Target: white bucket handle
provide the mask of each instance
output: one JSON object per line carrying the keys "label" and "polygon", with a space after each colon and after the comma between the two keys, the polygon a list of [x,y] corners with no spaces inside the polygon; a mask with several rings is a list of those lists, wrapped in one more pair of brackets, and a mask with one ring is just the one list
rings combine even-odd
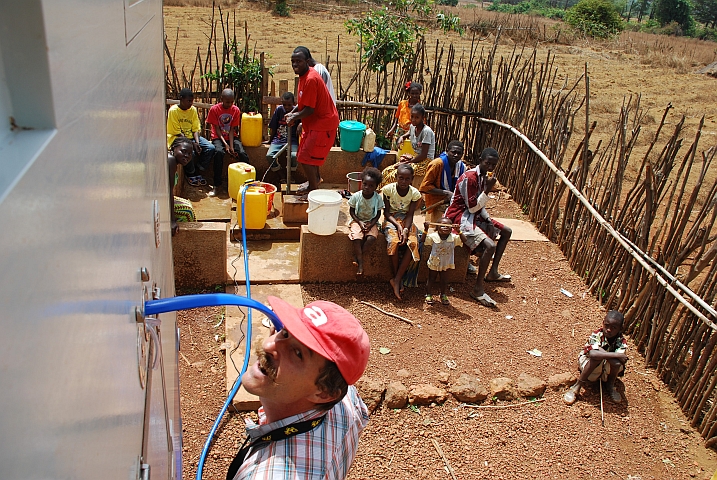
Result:
{"label": "white bucket handle", "polygon": [[335,205],[336,204],[319,203],[316,207],[312,208],[308,208],[306,212],[307,214],[315,211],[321,208],[322,207],[331,205]]}

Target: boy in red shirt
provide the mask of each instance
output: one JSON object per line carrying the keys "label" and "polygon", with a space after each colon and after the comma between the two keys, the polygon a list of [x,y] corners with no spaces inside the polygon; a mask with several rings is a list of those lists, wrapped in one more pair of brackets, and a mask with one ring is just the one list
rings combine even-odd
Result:
{"label": "boy in red shirt", "polygon": [[302,164],[309,183],[307,193],[318,188],[320,181],[319,167],[324,163],[329,152],[334,143],[339,122],[338,112],[328,90],[321,77],[308,63],[312,58],[309,50],[305,47],[299,46],[294,51],[291,57],[292,67],[295,73],[300,77],[298,87],[298,106],[286,116],[287,125],[291,125],[298,120],[302,121],[301,140],[297,155],[298,162]]}
{"label": "boy in red shirt", "polygon": [[249,159],[239,139],[235,134],[240,124],[241,111],[234,103],[234,93],[230,88],[222,91],[219,103],[211,107],[205,122],[211,126],[211,133],[212,143],[216,150],[213,160],[214,176],[213,189],[208,195],[217,196],[222,186],[222,180],[224,165],[224,158],[227,153],[239,161],[249,163]]}

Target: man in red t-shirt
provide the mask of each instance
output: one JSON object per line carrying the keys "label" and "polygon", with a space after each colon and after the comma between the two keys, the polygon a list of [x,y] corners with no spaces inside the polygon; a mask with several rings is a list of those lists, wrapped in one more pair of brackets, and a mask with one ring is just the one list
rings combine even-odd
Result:
{"label": "man in red t-shirt", "polygon": [[300,77],[298,87],[298,103],[294,110],[286,116],[287,124],[291,125],[298,120],[302,121],[301,139],[297,155],[298,162],[302,164],[309,183],[307,193],[318,188],[320,181],[319,167],[324,163],[329,152],[334,143],[339,122],[338,112],[331,96],[321,77],[314,69],[309,66],[311,55],[308,49],[300,46],[295,49],[291,57],[292,67],[295,73]]}
{"label": "man in red t-shirt", "polygon": [[216,196],[222,186],[222,180],[225,154],[229,154],[242,162],[249,163],[249,159],[239,139],[235,134],[240,124],[241,111],[234,103],[234,92],[229,88],[222,91],[219,103],[211,107],[205,122],[211,126],[211,139],[216,151],[213,160],[214,176],[213,189],[208,195]]}

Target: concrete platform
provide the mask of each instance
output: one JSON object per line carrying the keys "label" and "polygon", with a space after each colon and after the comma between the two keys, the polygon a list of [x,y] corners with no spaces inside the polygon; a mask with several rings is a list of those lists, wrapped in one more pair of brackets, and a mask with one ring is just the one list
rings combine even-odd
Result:
{"label": "concrete platform", "polygon": [[548,238],[541,234],[532,223],[517,219],[509,219],[497,218],[495,219],[512,229],[511,241],[528,241],[549,242]]}
{"label": "concrete platform", "polygon": [[[346,152],[341,150],[340,147],[332,147],[326,161],[325,165],[321,167],[321,175],[325,182],[346,185],[346,174],[351,172],[364,170],[361,164],[366,152],[361,150],[357,152]],[[266,156],[268,149],[268,145],[262,145],[258,147],[249,147],[245,149],[252,165],[257,169],[257,178],[262,178],[268,167]],[[397,159],[395,151],[390,151],[384,158],[378,168],[381,170],[391,164],[395,163]],[[293,182],[300,183],[306,180],[303,174],[302,167],[300,165],[298,169],[292,176]],[[228,164],[225,160],[225,169]]]}
{"label": "concrete platform", "polygon": [[[348,236],[349,228],[345,226],[339,226],[333,235],[323,236],[316,235],[310,232],[307,226],[302,226],[302,230],[299,272],[300,282],[305,283],[327,282],[331,283],[348,282],[366,282],[387,281],[392,277],[390,260],[386,252],[386,241],[384,235],[380,233],[373,247],[364,254],[364,275],[356,277],[356,267],[352,265],[353,255],[353,247]],[[448,283],[464,282],[467,271],[469,260],[469,251],[463,247],[455,250],[455,269],[448,272]],[[418,280],[421,284],[427,280],[428,270],[426,263],[430,254],[430,249],[424,247],[418,276]]]}
{"label": "concrete platform", "polygon": [[226,192],[217,197],[209,197],[208,194],[211,191],[212,187],[208,185],[200,187],[194,187],[185,184],[183,191],[184,198],[191,201],[196,215],[197,221],[204,222],[229,222],[232,214],[232,200]]}
{"label": "concrete platform", "polygon": [[[247,247],[249,251],[249,263],[250,279],[252,284],[276,284],[299,283],[299,254],[300,246],[298,242],[285,242],[265,240],[247,241]],[[245,284],[244,261],[243,256],[236,257],[243,251],[241,241],[232,242],[231,238],[227,243],[226,271],[226,284],[232,284],[236,283]]]}
{"label": "concrete platform", "polygon": [[[238,375],[238,369],[242,368],[245,352],[246,327],[248,318],[238,307],[227,306],[225,324],[226,332],[226,341],[232,345],[227,351],[226,360],[227,392],[231,390]],[[276,296],[297,307],[304,306],[300,285],[252,285],[251,294],[253,299],[265,304],[267,296]],[[262,343],[269,333],[269,329],[262,325],[262,320],[266,317],[255,310],[252,314],[252,338],[251,343],[252,349],[249,366],[257,360],[254,351],[256,346]],[[260,405],[258,398],[248,392],[241,386],[233,400],[233,406],[240,411],[256,410]],[[226,289],[226,293],[237,293],[233,286]],[[246,297],[244,288],[239,288],[238,294]]]}

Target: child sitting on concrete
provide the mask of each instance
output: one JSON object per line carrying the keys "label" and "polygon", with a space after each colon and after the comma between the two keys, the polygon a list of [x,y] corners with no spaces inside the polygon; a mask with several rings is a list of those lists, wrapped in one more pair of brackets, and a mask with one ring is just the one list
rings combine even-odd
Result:
{"label": "child sitting on concrete", "polygon": [[615,379],[624,373],[624,366],[628,359],[625,353],[627,345],[622,334],[624,317],[620,312],[610,310],[607,313],[603,321],[603,327],[592,333],[578,358],[579,366],[581,373],[576,383],[564,395],[565,404],[571,405],[575,402],[582,386],[588,381],[593,382],[597,380],[604,382],[604,388],[609,397],[616,403],[620,403],[622,399],[620,393],[615,390]]}
{"label": "child sitting on concrete", "polygon": [[[412,184],[414,176],[413,167],[407,163],[400,163],[396,168],[396,182],[384,186],[382,190],[385,206],[384,219],[384,233],[387,243],[387,252],[391,260],[392,269],[394,276],[390,281],[395,296],[401,301],[400,293],[403,275],[407,271],[412,260],[416,263],[420,261],[419,249],[413,217],[421,199],[421,194]],[[405,253],[399,265],[399,250],[404,250]]]}
{"label": "child sitting on concrete", "polygon": [[354,251],[354,263],[357,267],[357,275],[363,275],[363,254],[368,247],[374,243],[378,235],[378,229],[376,225],[384,208],[383,197],[376,190],[381,181],[381,173],[378,169],[371,167],[366,167],[362,174],[362,189],[352,195],[348,201],[351,217],[349,237],[353,243]]}
{"label": "child sitting on concrete", "polygon": [[465,236],[461,233],[457,234],[452,231],[453,226],[451,220],[445,217],[441,217],[439,224],[434,232],[428,233],[430,224],[427,222],[424,223],[425,239],[424,245],[433,247],[431,251],[427,264],[429,269],[425,300],[426,304],[431,305],[434,303],[432,293],[433,285],[437,277],[439,277],[440,285],[440,300],[443,305],[451,305],[447,295],[447,275],[442,273],[450,269],[455,269],[454,258],[454,250],[456,246],[462,246],[466,240]]}

